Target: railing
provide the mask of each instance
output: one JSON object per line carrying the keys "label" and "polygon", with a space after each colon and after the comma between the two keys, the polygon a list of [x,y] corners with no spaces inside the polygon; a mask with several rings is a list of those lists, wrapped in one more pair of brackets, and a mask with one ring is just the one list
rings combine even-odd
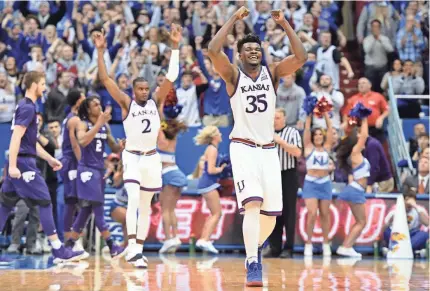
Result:
{"label": "railing", "polygon": [[[409,153],[406,140],[403,131],[402,122],[399,115],[397,107],[397,99],[394,94],[392,81],[391,76],[388,80],[388,93],[389,99],[390,113],[388,117],[388,136],[390,153],[393,160],[395,169],[396,175],[397,186],[400,191],[402,182],[402,176],[407,174],[411,174],[415,172]],[[397,166],[399,161],[406,160],[407,162],[407,167],[401,168]]]}

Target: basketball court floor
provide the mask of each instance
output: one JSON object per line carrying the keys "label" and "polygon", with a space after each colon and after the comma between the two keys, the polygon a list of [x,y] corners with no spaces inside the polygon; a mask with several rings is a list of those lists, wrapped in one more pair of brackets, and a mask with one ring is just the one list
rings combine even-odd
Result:
{"label": "basketball court floor", "polygon": [[104,256],[93,256],[87,261],[54,266],[48,256],[17,256],[14,265],[0,267],[0,291],[92,291],[141,291],[166,290],[185,291],[189,290],[214,291],[253,290],[410,290],[429,290],[429,260],[406,260],[388,261],[384,259],[364,258],[360,261],[353,259],[343,259],[334,256],[329,260],[316,256],[310,260],[298,255],[292,259],[264,259],[264,288],[245,288],[244,258],[240,255],[221,255],[217,257],[202,255],[191,256],[184,254],[164,256],[152,255],[148,256],[150,263],[148,270],[135,269],[127,264],[123,259],[118,262]]}

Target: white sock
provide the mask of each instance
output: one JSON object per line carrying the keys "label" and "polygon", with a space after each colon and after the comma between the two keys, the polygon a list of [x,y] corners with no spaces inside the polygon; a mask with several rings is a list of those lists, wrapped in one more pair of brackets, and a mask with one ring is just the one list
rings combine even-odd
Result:
{"label": "white sock", "polygon": [[260,234],[260,207],[247,207],[245,211],[243,222],[243,235],[246,253],[247,259],[250,264],[253,261],[257,262],[258,260],[257,256],[258,250],[258,246]]}
{"label": "white sock", "polygon": [[[128,196],[128,205],[126,215],[126,220],[127,234],[130,235],[136,235],[137,231],[137,212],[139,203],[140,189],[140,185],[139,185],[135,183],[125,183],[125,188],[127,192]],[[134,240],[134,244],[136,243],[136,239],[129,239],[128,242],[130,245],[133,244],[132,240]]]}
{"label": "white sock", "polygon": [[136,244],[136,239],[128,239],[128,243],[131,247],[132,246]]}
{"label": "white sock", "polygon": [[271,234],[272,233],[276,223],[276,217],[274,216],[268,216],[260,214],[260,229],[259,242],[259,246],[262,246],[267,239]]}
{"label": "white sock", "polygon": [[149,229],[149,223],[151,207],[151,201],[154,194],[154,193],[144,191],[140,191],[139,211],[138,222],[137,236],[137,240],[145,240],[147,236]]}
{"label": "white sock", "polygon": [[57,238],[56,240],[50,241],[52,248],[56,250],[60,249],[62,245],[62,242]]}

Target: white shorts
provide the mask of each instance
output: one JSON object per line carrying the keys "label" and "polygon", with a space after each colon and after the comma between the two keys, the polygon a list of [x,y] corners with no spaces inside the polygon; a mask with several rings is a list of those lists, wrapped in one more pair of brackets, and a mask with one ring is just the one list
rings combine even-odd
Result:
{"label": "white shorts", "polygon": [[232,167],[239,212],[243,214],[245,210],[244,205],[251,201],[262,201],[260,213],[269,216],[278,216],[282,215],[283,202],[282,199],[282,192],[281,171],[278,154],[276,148],[266,149],[259,147],[253,147],[241,143],[231,142],[230,147],[230,156]]}
{"label": "white shorts", "polygon": [[122,159],[124,170],[123,178],[125,183],[135,183],[139,184],[142,191],[155,192],[161,191],[162,187],[162,165],[160,157],[158,153],[153,154],[148,156],[131,153],[126,150],[122,151]]}

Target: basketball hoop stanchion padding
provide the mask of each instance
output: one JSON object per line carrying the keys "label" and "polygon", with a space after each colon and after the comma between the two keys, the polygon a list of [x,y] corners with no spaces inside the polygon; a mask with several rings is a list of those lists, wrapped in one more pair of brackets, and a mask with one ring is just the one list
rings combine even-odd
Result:
{"label": "basketball hoop stanchion padding", "polygon": [[394,219],[389,243],[389,251],[387,254],[387,259],[413,259],[414,257],[412,248],[407,220],[404,198],[403,195],[399,195],[397,199],[396,206],[396,210],[394,215]]}

